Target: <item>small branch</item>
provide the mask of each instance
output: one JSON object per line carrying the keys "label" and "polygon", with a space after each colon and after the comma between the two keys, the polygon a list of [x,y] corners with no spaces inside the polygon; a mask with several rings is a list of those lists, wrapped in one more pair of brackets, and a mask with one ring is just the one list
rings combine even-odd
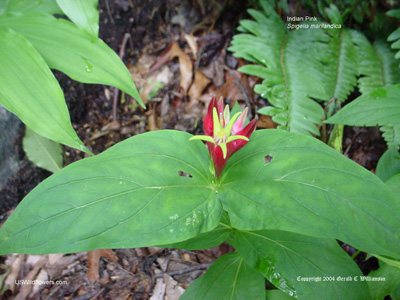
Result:
{"label": "small branch", "polygon": [[162,278],[164,274],[169,274],[167,275],[173,276],[180,275],[192,272],[194,271],[207,269],[213,264],[209,263],[204,263],[206,264],[202,264],[193,266],[183,269],[169,272],[156,274],[155,277],[156,278]]}
{"label": "small branch", "polygon": [[226,66],[224,66],[224,69],[230,72],[230,73],[235,79],[234,83],[235,82],[238,87],[239,85],[239,87],[242,92],[245,99],[244,98],[247,107],[249,107],[248,114],[248,118],[252,120],[253,116],[251,112],[251,104],[245,88],[240,81],[240,78],[235,74],[236,73]]}
{"label": "small branch", "polygon": [[[119,92],[118,88],[114,87],[113,103],[112,110],[113,122],[117,121],[117,105]],[[125,33],[120,49],[119,54],[121,61],[124,55],[126,44],[128,40],[131,36],[129,33]]]}

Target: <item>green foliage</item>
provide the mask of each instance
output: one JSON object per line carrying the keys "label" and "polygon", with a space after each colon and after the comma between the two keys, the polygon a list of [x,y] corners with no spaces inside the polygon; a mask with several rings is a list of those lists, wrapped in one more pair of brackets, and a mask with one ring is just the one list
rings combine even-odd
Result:
{"label": "green foliage", "polygon": [[362,95],[347,105],[336,114],[327,120],[326,121],[327,123],[351,125],[356,126],[374,126],[378,125],[383,126],[400,126],[400,85],[397,84],[378,89],[370,93]]}
{"label": "green foliage", "polygon": [[400,278],[400,272],[399,270],[384,263],[380,261],[380,268],[368,274],[368,276],[378,278],[385,278],[385,281],[368,281],[369,289],[371,293],[371,299],[376,300],[384,300],[385,296],[391,294],[394,290],[399,288]]}
{"label": "green foliage", "polygon": [[[62,12],[56,1],[57,0],[42,0],[38,1],[28,0],[2,0],[0,6],[4,4],[4,9],[6,13],[18,13],[37,12],[51,14],[51,15],[56,14],[62,14]],[[1,9],[0,12],[1,14]]]}
{"label": "green foliage", "polygon": [[394,58],[394,54],[387,43],[381,40],[377,40],[372,45],[365,36],[361,32],[352,30],[351,33],[353,41],[356,46],[358,57],[357,56],[358,64],[358,69],[361,76],[358,80],[358,85],[362,94],[365,94],[374,91],[375,89],[390,85],[400,82],[400,70],[397,66],[396,62]]}
{"label": "green foliage", "polygon": [[[325,62],[326,67],[325,74],[327,78],[324,83],[328,94],[332,98],[336,99],[341,102],[345,101],[356,85],[357,67],[356,51],[350,36],[349,30],[345,29],[340,30],[336,29],[327,29],[328,34],[330,34],[330,39],[327,50],[327,59]],[[343,22],[342,17],[338,9],[335,5],[331,4],[329,8],[325,9],[327,14],[332,23],[337,24],[342,24]]]}
{"label": "green foliage", "polygon": [[[97,156],[82,160],[70,165],[53,175],[50,179],[43,182],[25,198],[2,228],[0,239],[0,252],[50,253],[87,251],[98,248],[125,248],[164,244],[178,242],[194,237],[199,233],[209,231],[216,227],[221,216],[221,206],[211,185],[212,178],[209,168],[208,154],[201,142],[189,142],[189,133],[168,131],[143,134],[124,141]],[[179,170],[191,174],[192,178],[179,176]]]}
{"label": "green foliage", "polygon": [[[341,102],[345,101],[356,85],[356,77],[358,73],[357,62],[357,53],[348,29],[333,29],[311,28],[316,25],[308,22],[302,25],[311,27],[288,31],[280,18],[266,2],[262,1],[263,13],[249,9],[249,13],[256,21],[243,20],[238,30],[245,32],[234,37],[229,50],[233,51],[235,56],[257,63],[257,65],[247,65],[239,69],[242,72],[262,78],[264,82],[255,86],[255,91],[268,100],[272,105],[260,109],[258,113],[270,115],[275,122],[280,124],[280,128],[299,133],[319,135],[319,128],[315,125],[320,125],[324,115],[322,108],[315,100],[324,101],[334,98]],[[332,5],[326,12],[334,24],[342,24],[342,18],[336,6]]]}
{"label": "green foliage", "polygon": [[65,14],[69,17],[71,21],[91,34],[97,37],[99,29],[99,12],[97,9],[97,4],[98,0],[56,0],[59,6]]}
{"label": "green foliage", "polygon": [[[41,1],[10,0],[0,6],[0,36],[2,47],[0,51],[0,60],[2,67],[0,73],[0,102],[9,110],[18,115],[25,124],[37,133],[54,141],[91,153],[84,146],[77,136],[71,124],[62,91],[49,68],[58,69],[74,79],[82,82],[106,84],[115,86],[129,94],[143,105],[128,71],[117,55],[106,44],[96,37],[66,20],[54,18],[51,14],[60,12],[55,0]],[[86,13],[93,14],[93,10]],[[92,7],[95,2],[91,1]],[[93,19],[90,24],[94,23]]]}
{"label": "green foliage", "polygon": [[[366,282],[353,282],[353,277],[363,275],[352,259],[343,251],[334,239],[321,239],[278,230],[248,231],[235,230],[230,242],[249,265],[259,271],[275,286],[298,299],[348,299],[350,294],[353,299],[370,299]],[[340,281],[339,277],[345,277],[351,277],[352,282]]]}
{"label": "green foliage", "polygon": [[39,134],[55,141],[82,150],[89,152],[84,146],[77,136],[70,122],[68,110],[64,100],[63,93],[55,78],[41,56],[31,44],[20,34],[10,29],[1,27],[0,24],[0,42],[1,46],[0,64],[2,67],[0,70],[0,86],[1,88],[0,99],[1,104],[7,109],[20,117],[20,118],[26,125]]}
{"label": "green foliage", "polygon": [[385,182],[391,178],[393,176],[398,173],[400,173],[400,155],[396,148],[394,147],[390,147],[382,156],[379,160],[378,163],[376,170],[376,174],[381,180]]}
{"label": "green foliage", "polygon": [[[397,28],[390,36],[389,34],[388,40],[389,42],[393,42],[391,46],[394,49],[400,49],[400,28]],[[387,15],[400,19],[400,9],[393,9],[387,13]],[[399,59],[400,57],[400,51],[398,51],[395,57],[397,59]]]}
{"label": "green foliage", "polygon": [[[1,253],[17,252],[36,253],[85,251],[98,248],[136,247],[175,243],[192,238],[217,226],[222,214],[221,204],[228,213],[232,227],[242,230],[278,229],[314,236],[336,238],[362,249],[381,255],[400,257],[397,218],[400,209],[383,183],[372,174],[317,140],[277,130],[266,130],[255,133],[248,145],[232,157],[219,183],[215,182],[209,170],[207,151],[200,141],[188,142],[189,134],[173,131],[153,132],[133,137],[94,157],[77,162],[63,169],[41,184],[25,198],[1,230]],[[272,155],[272,161],[265,165],[264,160],[265,155]],[[179,170],[191,174],[192,178],[179,176]],[[385,219],[376,218],[384,215]]]}
{"label": "green foliage", "polygon": [[53,141],[43,137],[37,134],[33,131],[26,127],[25,135],[23,139],[23,147],[26,154],[30,161],[32,161],[37,166],[47,170],[54,173],[58,171],[62,168],[63,158],[62,153],[62,149],[61,145]]}
{"label": "green foliage", "polygon": [[241,67],[240,72],[261,77],[264,81],[256,86],[255,91],[268,100],[273,106],[263,108],[260,113],[271,115],[273,120],[279,124],[282,129],[298,133],[319,135],[319,131],[316,125],[320,124],[324,114],[320,105],[311,99],[329,100],[323,88],[322,64],[317,58],[322,55],[315,50],[318,44],[327,39],[326,34],[319,30],[305,30],[287,31],[283,22],[267,2],[262,1],[263,12],[252,10],[247,11],[256,21],[242,20],[238,31],[246,32],[234,36],[230,50],[234,52],[234,56],[243,58],[258,64]]}
{"label": "green foliage", "polygon": [[217,259],[207,272],[206,274],[198,278],[185,292],[179,300],[196,300],[200,299],[215,300],[246,299],[265,299],[265,294],[264,279],[260,273],[256,271],[245,263],[242,257],[234,253],[228,253]]}
{"label": "green foliage", "polygon": [[[335,238],[369,252],[381,246],[385,249],[386,255],[396,257],[400,256],[397,218],[394,212],[399,210],[400,203],[396,202],[387,188],[375,175],[347,159],[341,154],[314,138],[292,134],[278,130],[255,131],[246,147],[241,150],[240,155],[235,155],[229,160],[221,179],[222,184],[218,194],[223,201],[224,209],[228,211],[232,227],[242,230],[253,230],[272,229],[289,231],[317,237]],[[266,164],[264,158],[269,155],[273,159]],[[385,216],[385,218],[378,217],[371,219],[371,211],[377,216]]]}
{"label": "green foliage", "polygon": [[357,81],[356,77],[357,73],[357,66],[356,51],[352,41],[350,33],[347,29],[339,30],[332,29],[331,32],[332,36],[329,45],[327,67],[325,74],[327,77],[325,84],[329,95],[341,102],[345,101],[356,85]]}
{"label": "green foliage", "polygon": [[400,172],[397,172],[399,173],[395,175],[390,178],[386,183],[387,187],[388,185],[389,189],[391,189],[393,193],[397,198],[397,199],[400,203]]}
{"label": "green foliage", "polygon": [[[398,218],[400,206],[393,193],[374,175],[314,138],[278,130],[262,130],[254,133],[246,146],[232,156],[220,178],[216,181],[209,169],[209,159],[206,147],[199,141],[189,141],[191,134],[175,131],[158,131],[135,136],[118,144],[95,157],[90,157],[67,166],[36,187],[21,203],[0,230],[0,254],[15,252],[40,254],[59,252],[78,252],[101,248],[122,248],[160,245],[198,249],[214,246],[226,240],[230,241],[240,253],[224,256],[190,287],[181,299],[223,299],[233,297],[244,299],[244,293],[254,299],[264,299],[265,291],[263,275],[279,288],[301,299],[321,298],[325,292],[327,300],[344,299],[350,294],[356,299],[368,299],[368,291],[362,282],[350,284],[336,280],[312,284],[297,279],[298,276],[308,277],[323,276],[359,276],[360,271],[333,239],[339,239],[365,251],[400,259]],[[182,172],[191,176],[181,176]]]}

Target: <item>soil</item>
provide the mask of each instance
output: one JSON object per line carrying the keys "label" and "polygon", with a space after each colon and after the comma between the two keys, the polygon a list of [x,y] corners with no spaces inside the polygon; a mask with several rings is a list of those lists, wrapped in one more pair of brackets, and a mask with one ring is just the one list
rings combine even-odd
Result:
{"label": "soil", "polygon": [[[205,96],[215,93],[228,93],[222,89],[229,79],[227,70],[235,70],[241,62],[232,57],[226,50],[240,20],[245,17],[246,3],[220,0],[206,1],[106,0],[100,1],[100,37],[118,54],[121,50],[123,60],[130,70],[139,88],[147,87],[143,81],[150,67],[173,42],[177,42],[184,53],[188,54],[195,67],[206,72],[210,69],[223,76],[215,76],[200,94]],[[44,269],[48,279],[66,281],[65,285],[43,285],[37,290],[24,291],[24,286],[15,285],[12,289],[5,292],[1,299],[13,299],[17,295],[23,299],[149,299],[164,282],[169,290],[170,300],[178,293],[204,272],[212,262],[222,254],[233,251],[232,247],[224,243],[220,246],[200,251],[190,251],[158,248],[120,249],[115,251],[116,258],[109,254],[97,260],[98,281],[91,282],[91,277],[87,275],[91,267],[87,253],[54,256],[12,255],[1,257],[1,261],[14,269],[19,266],[16,279],[34,278]],[[180,60],[175,58],[166,62],[164,66],[169,72],[168,79],[154,97],[147,101],[149,110],[144,111],[129,96],[118,94],[117,119],[113,119],[113,99],[116,92],[114,88],[76,82],[58,72],[54,72],[63,89],[74,127],[82,140],[97,155],[116,143],[137,134],[156,129],[176,129],[196,133],[201,132],[201,117],[207,100],[192,103],[180,84]],[[21,169],[0,191],[0,222],[4,221],[20,201],[38,184],[52,174],[28,162],[22,149],[23,128],[21,128],[21,138],[15,142],[21,162]],[[373,172],[378,160],[385,150],[385,145],[377,128],[363,128],[349,127],[345,129],[344,144],[347,156]],[[252,115],[264,101],[252,93],[252,78],[245,78],[246,82],[230,100],[250,104]],[[191,52],[185,34],[191,34],[199,39],[200,46],[197,61]],[[84,153],[65,147],[65,166],[84,157]],[[365,262],[365,255],[361,254],[356,258],[364,273],[378,267],[373,259]],[[271,120],[263,119],[259,123],[259,127],[268,128],[275,126]],[[357,250],[344,243],[343,247],[351,256]],[[126,32],[130,34],[125,47],[121,48]],[[9,267],[1,266],[6,273]],[[222,10],[224,3],[229,6]],[[247,94],[243,96],[243,88]]]}

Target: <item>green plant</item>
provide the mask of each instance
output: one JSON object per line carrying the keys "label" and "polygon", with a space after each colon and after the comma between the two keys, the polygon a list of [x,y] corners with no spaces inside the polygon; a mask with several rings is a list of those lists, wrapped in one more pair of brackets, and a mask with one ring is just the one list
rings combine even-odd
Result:
{"label": "green plant", "polygon": [[[336,6],[332,4],[323,10],[332,24],[326,23],[319,20],[299,23],[284,22],[267,1],[260,1],[261,11],[250,9],[249,13],[255,20],[242,20],[238,29],[242,33],[234,36],[230,50],[234,52],[234,56],[243,58],[256,64],[246,65],[239,69],[241,72],[259,77],[263,79],[262,83],[256,85],[254,90],[272,105],[261,108],[258,113],[269,115],[283,129],[304,134],[320,135],[321,120],[332,115],[348,97],[356,86],[363,94],[383,86],[399,83],[400,73],[395,61],[394,55],[387,43],[382,40],[376,40],[372,45],[361,31],[347,28],[342,15]],[[326,106],[326,115],[320,103]]]}
{"label": "green plant", "polygon": [[[41,1],[13,0],[0,0],[0,66],[0,103],[6,108],[17,115],[29,127],[38,134],[55,141],[91,153],[80,140],[72,127],[62,91],[50,68],[60,70],[75,80],[87,83],[96,83],[112,85],[124,91],[133,97],[142,105],[139,95],[128,71],[120,59],[102,40],[97,37],[98,23],[97,1],[78,1],[53,0]],[[61,13],[60,7],[78,26],[66,20],[54,18],[52,14]]]}
{"label": "green plant", "polygon": [[[347,299],[349,294],[354,299],[370,299],[367,282],[354,280],[362,275],[356,264],[340,247],[334,239],[339,239],[365,251],[389,258],[400,259],[400,234],[397,222],[400,206],[391,190],[374,175],[314,138],[279,130],[260,130],[252,134],[248,143],[230,157],[220,176],[215,177],[210,168],[210,157],[201,141],[189,141],[193,136],[184,132],[166,130],[141,134],[128,139],[94,157],[89,157],[65,167],[37,186],[21,203],[0,230],[0,253],[20,252],[42,254],[46,253],[86,251],[101,248],[116,248],[154,246],[199,249],[210,247],[228,240],[238,252],[220,257],[206,274],[194,282],[180,299],[222,299],[227,298],[246,299],[245,294],[257,299],[265,299],[264,278],[286,293],[301,299]],[[215,143],[210,150],[212,155],[215,148],[246,139],[223,140],[213,134],[215,122],[229,127],[221,108],[213,101],[209,112],[217,113],[217,118],[206,115],[205,130]],[[233,126],[244,126],[240,118]],[[343,277],[352,278],[352,283],[344,281]]]}

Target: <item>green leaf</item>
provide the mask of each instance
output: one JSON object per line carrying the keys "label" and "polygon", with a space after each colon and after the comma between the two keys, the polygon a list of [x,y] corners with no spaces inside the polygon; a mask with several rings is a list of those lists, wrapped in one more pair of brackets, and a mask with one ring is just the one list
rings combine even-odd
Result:
{"label": "green leaf", "polygon": [[316,29],[287,31],[286,26],[271,6],[265,1],[261,1],[264,12],[249,9],[248,13],[256,20],[241,20],[239,30],[247,33],[235,35],[232,41],[232,46],[228,49],[233,52],[235,57],[239,57],[258,64],[241,67],[239,71],[250,75],[257,76],[264,79],[261,85],[255,86],[255,92],[260,93],[263,98],[267,99],[274,109],[266,111],[261,109],[259,113],[266,113],[271,116],[273,121],[280,124],[280,128],[290,131],[310,135],[319,135],[319,130],[317,126],[321,124],[324,114],[322,107],[314,100],[330,100],[324,88],[324,81],[322,61],[325,57],[323,45],[329,38],[323,30]]}
{"label": "green leaf", "polygon": [[[325,85],[327,88],[327,92],[330,98],[337,98],[341,103],[345,101],[356,85],[357,81],[356,77],[357,73],[357,66],[356,51],[351,38],[349,31],[345,29],[339,30],[331,30],[332,37],[327,50],[328,55],[326,73],[325,72],[326,78]],[[331,7],[337,8],[331,4]]]}
{"label": "green leaf", "polygon": [[265,299],[265,281],[261,274],[248,266],[238,254],[234,253],[228,253],[217,259],[207,272],[196,280],[185,292],[181,297],[180,300],[197,300],[201,299],[214,300],[248,299]]}
{"label": "green leaf", "polygon": [[71,124],[67,107],[65,103],[63,93],[57,81],[43,59],[32,46],[24,37],[10,29],[0,27],[0,42],[1,46],[0,51],[0,103],[7,109],[15,114],[29,127],[37,133],[45,137],[55,141],[78,149],[90,153],[79,139]]}
{"label": "green leaf", "polygon": [[376,170],[376,174],[381,180],[385,182],[391,178],[393,176],[399,173],[400,173],[400,155],[398,151],[394,148],[389,148],[382,156],[379,160],[378,163]]}
{"label": "green leaf", "polygon": [[33,12],[38,12],[45,13],[53,15],[54,14],[62,14],[62,12],[56,1],[57,0],[9,0],[7,4],[5,12],[9,13],[20,12],[18,13],[24,12],[22,13]]}
{"label": "green leaf", "polygon": [[383,262],[399,270],[400,272],[400,261],[398,260],[391,259],[381,256],[373,254],[371,254]]}
{"label": "green leaf", "polygon": [[133,97],[144,107],[129,72],[123,63],[114,51],[107,46],[102,40],[92,35],[68,21],[61,19],[57,19],[49,15],[36,13],[29,14],[11,14],[0,16],[0,27],[9,27],[21,34],[30,42],[43,57],[50,67],[62,71],[75,80],[87,83],[93,83],[104,84],[114,86],[127,93]]}
{"label": "green leaf", "polygon": [[266,300],[293,300],[297,298],[292,297],[285,293],[279,290],[275,290],[277,289],[273,290],[266,290]]}
{"label": "green leaf", "polygon": [[254,133],[246,146],[230,158],[221,177],[218,195],[229,214],[232,227],[242,230],[250,230],[273,229],[289,231],[312,236],[338,239],[365,251],[387,256],[400,257],[400,229],[398,225],[398,215],[400,215],[400,205],[389,190],[376,176],[318,140],[313,138],[277,130],[259,130]]}
{"label": "green leaf", "polygon": [[400,202],[400,173],[396,174],[398,175],[395,175],[389,179],[386,183],[386,184],[393,193],[397,198],[398,202]]}
{"label": "green leaf", "polygon": [[80,27],[84,29],[93,35],[97,37],[99,29],[99,11],[97,10],[98,0],[56,0],[59,6],[62,10],[69,18],[73,22]]}
{"label": "green leaf", "polygon": [[[74,163],[64,168],[37,186],[20,204],[0,230],[0,253],[35,253],[39,254],[60,252],[64,253],[86,251],[99,248],[129,248],[174,243],[192,238],[200,233],[210,231],[217,226],[221,216],[221,205],[217,198],[212,183],[212,176],[209,170],[209,158],[205,145],[199,141],[187,142],[191,135],[183,132],[173,131],[158,131],[135,136],[120,143],[100,154]],[[180,176],[179,171],[191,174],[192,178]]]}
{"label": "green leaf", "polygon": [[23,140],[23,146],[24,150],[30,161],[31,161],[36,165],[51,172],[55,173],[62,168],[63,158],[62,153],[62,149],[61,145],[53,141],[39,135],[34,132],[27,127],[25,133]]}
{"label": "green leaf", "polygon": [[226,224],[229,221],[227,213],[224,211],[222,215],[221,221],[217,227],[211,231],[202,233],[191,239],[178,243],[173,244],[161,245],[158,247],[165,248],[172,248],[192,250],[198,250],[205,249],[220,245],[222,243],[227,240],[227,239],[231,233],[231,227]]}
{"label": "green leaf", "polygon": [[[370,278],[376,281],[368,281],[368,284],[371,295],[371,299],[383,300],[386,296],[390,294],[394,291],[399,288],[400,284],[400,270],[392,267],[380,261],[380,268],[376,270],[369,273],[365,278]],[[384,280],[376,280],[379,278]]]}
{"label": "green leaf", "polygon": [[382,87],[398,83],[400,82],[400,70],[394,57],[394,53],[387,42],[380,40],[378,40],[371,44],[365,35],[358,31],[352,30],[350,32],[357,51],[358,70],[361,75],[358,80],[358,85],[362,94],[368,93]]}
{"label": "green leaf", "polygon": [[235,230],[231,242],[234,247],[249,265],[259,271],[274,285],[288,294],[299,299],[322,299],[326,300],[347,299],[370,299],[365,282],[354,282],[353,277],[363,275],[352,259],[341,249],[336,240],[311,237],[283,231],[272,230],[254,231],[245,231]]}
{"label": "green leaf", "polygon": [[344,125],[334,125],[327,144],[331,147],[338,151],[340,153],[342,153],[342,149],[343,145],[342,146],[343,138]]}
{"label": "green leaf", "polygon": [[325,121],[326,123],[350,125],[353,126],[360,126],[391,125],[400,126],[400,85],[397,84],[378,89],[370,93],[362,95],[354,100],[329,119]]}

